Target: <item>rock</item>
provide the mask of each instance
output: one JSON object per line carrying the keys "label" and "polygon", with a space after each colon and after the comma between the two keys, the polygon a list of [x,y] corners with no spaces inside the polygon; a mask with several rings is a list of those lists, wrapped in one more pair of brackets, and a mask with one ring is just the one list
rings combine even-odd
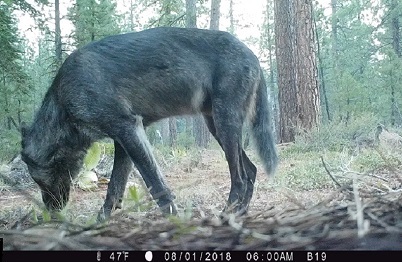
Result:
{"label": "rock", "polygon": [[0,174],[2,174],[2,179],[4,183],[10,186],[20,188],[24,188],[32,186],[34,182],[29,174],[27,166],[22,160],[20,155],[18,155],[8,164],[7,165],[3,164],[1,170],[0,169]]}
{"label": "rock", "polygon": [[98,180],[96,173],[92,171],[84,171],[78,175],[76,182],[79,188],[80,188],[83,190],[91,190],[97,188],[97,184]]}
{"label": "rock", "polygon": [[113,167],[114,157],[110,155],[106,154],[103,154],[99,162],[95,168],[93,168],[94,172],[99,176],[97,177],[103,177],[110,178],[112,171]]}

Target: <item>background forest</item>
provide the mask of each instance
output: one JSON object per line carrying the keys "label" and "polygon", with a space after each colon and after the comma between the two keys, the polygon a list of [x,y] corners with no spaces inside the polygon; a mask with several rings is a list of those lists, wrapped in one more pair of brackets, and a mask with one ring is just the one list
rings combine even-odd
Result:
{"label": "background forest", "polygon": [[[371,249],[401,250],[402,208],[402,0],[71,0],[0,0],[0,238],[4,238],[4,250],[71,249],[153,250],[156,246],[162,249],[227,250],[231,248],[257,250],[264,248],[280,250]],[[95,144],[89,149],[80,173],[73,182],[69,204],[56,215],[58,219],[70,223],[49,223],[40,228],[41,222],[51,222],[53,218],[43,205],[41,194],[20,157],[20,128],[24,122],[31,123],[58,69],[69,54],[81,46],[109,35],[141,30],[161,26],[190,27],[228,31],[236,36],[254,51],[261,63],[267,84],[272,120],[279,156],[279,165],[275,176],[266,176],[248,135],[248,126],[244,127],[244,147],[250,159],[257,166],[257,177],[247,219],[238,223],[230,218],[228,225],[204,218],[219,218],[224,207],[231,187],[225,154],[208,132],[200,116],[182,116],[163,120],[148,127],[146,131],[153,148],[153,152],[167,183],[175,194],[179,212],[177,217],[163,218],[135,169],[130,173],[121,210],[117,210],[105,228],[96,225],[97,213],[104,202],[113,163],[113,144],[108,139]]]}
{"label": "background forest", "polygon": [[[319,140],[329,147],[340,147],[347,143],[354,143],[360,139],[374,139],[374,134],[379,124],[397,132],[402,122],[402,72],[401,67],[402,59],[401,40],[402,0],[345,0],[307,1],[311,16],[303,19],[291,15],[297,13],[297,1],[191,0],[78,0],[72,1],[22,0],[1,0],[0,8],[0,161],[9,161],[20,149],[19,128],[22,122],[32,122],[34,114],[61,63],[75,49],[89,42],[110,35],[160,26],[194,27],[217,29],[231,32],[251,47],[259,58],[263,67],[270,92],[270,99],[278,142],[304,141],[304,146],[310,147]],[[293,128],[295,136],[284,138],[280,126],[285,124],[280,115],[287,116],[281,104],[287,103],[286,97],[280,95],[278,68],[293,69],[284,60],[277,57],[280,52],[276,43],[280,43],[280,26],[296,29],[308,20],[313,31],[309,44],[312,48],[315,65],[319,107],[315,109],[318,121],[306,129],[296,124]],[[181,117],[164,121],[149,128],[148,134],[153,144],[163,143],[187,148],[196,145],[207,148],[210,138],[201,120],[197,118]],[[288,3],[289,19],[274,19],[281,16],[283,3]],[[290,107],[303,106],[303,101],[290,102]],[[296,44],[299,39],[296,33]]]}

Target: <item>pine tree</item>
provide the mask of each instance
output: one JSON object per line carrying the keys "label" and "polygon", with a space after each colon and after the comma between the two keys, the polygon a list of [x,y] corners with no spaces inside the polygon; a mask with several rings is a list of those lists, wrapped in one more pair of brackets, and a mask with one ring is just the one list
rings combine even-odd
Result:
{"label": "pine tree", "polygon": [[0,4],[0,58],[0,79],[1,77],[0,86],[0,103],[4,109],[4,111],[0,113],[0,117],[4,116],[6,120],[6,125],[9,130],[13,126],[18,129],[21,119],[20,115],[21,111],[21,98],[27,91],[28,86],[27,83],[28,77],[23,68],[21,63],[23,54],[21,46],[21,40],[18,35],[18,31],[16,27],[16,23],[15,19],[12,15],[12,9],[9,5]]}
{"label": "pine tree", "polygon": [[312,15],[312,1],[292,0],[277,0],[275,3],[275,16],[276,24],[275,28],[276,38],[276,50],[278,73],[279,103],[280,105],[280,138],[281,142],[289,142],[294,141],[298,131],[309,131],[319,124],[320,106],[315,49],[315,36]]}
{"label": "pine tree", "polygon": [[118,34],[120,31],[118,24],[118,17],[116,14],[116,3],[112,0],[101,0],[97,1],[93,0],[76,0],[74,6],[69,11],[69,16],[75,27],[73,38],[78,47],[82,46],[92,41],[100,39],[110,35]]}

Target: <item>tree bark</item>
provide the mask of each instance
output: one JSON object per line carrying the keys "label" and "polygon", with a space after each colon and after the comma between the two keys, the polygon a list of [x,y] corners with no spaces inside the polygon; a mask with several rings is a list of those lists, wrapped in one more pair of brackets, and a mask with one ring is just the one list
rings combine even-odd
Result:
{"label": "tree bark", "polygon": [[298,105],[298,109],[297,126],[304,131],[308,131],[317,126],[320,118],[320,98],[318,80],[318,73],[316,61],[316,52],[312,5],[312,0],[296,0],[295,16],[296,30],[296,44],[295,48],[296,72],[296,81]]}
{"label": "tree bark", "polygon": [[296,108],[297,102],[296,92],[295,69],[294,67],[295,63],[293,55],[292,30],[292,15],[290,12],[291,0],[276,0],[274,5],[275,21],[275,35],[277,64],[278,84],[278,94],[280,118],[279,121],[279,129],[280,143],[290,142],[295,140],[295,132],[296,124],[294,121],[297,114]]}
{"label": "tree bark", "polygon": [[317,76],[317,71],[315,51],[315,44],[314,25],[312,17],[312,5],[311,0],[275,0],[275,17],[276,51],[277,61],[280,116],[280,143],[293,142],[298,131],[308,131],[319,124],[320,100]]}

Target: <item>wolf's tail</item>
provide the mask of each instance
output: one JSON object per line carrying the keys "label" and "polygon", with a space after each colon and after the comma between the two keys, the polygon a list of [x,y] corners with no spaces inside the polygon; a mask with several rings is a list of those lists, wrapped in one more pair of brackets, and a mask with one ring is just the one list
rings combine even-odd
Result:
{"label": "wolf's tail", "polygon": [[273,136],[271,128],[272,128],[271,122],[270,111],[268,101],[267,89],[264,77],[261,71],[261,78],[257,93],[255,109],[255,113],[254,117],[252,121],[252,132],[254,137],[255,143],[256,148],[264,166],[268,176],[274,174],[277,165],[278,159],[277,153],[275,147],[275,140]]}

